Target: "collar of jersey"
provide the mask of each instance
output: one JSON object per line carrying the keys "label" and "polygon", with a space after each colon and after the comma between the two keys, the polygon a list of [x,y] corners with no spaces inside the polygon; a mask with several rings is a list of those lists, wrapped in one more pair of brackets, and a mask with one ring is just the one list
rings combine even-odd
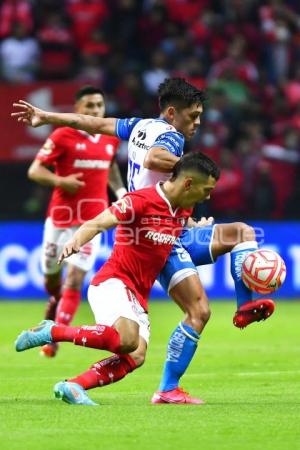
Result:
{"label": "collar of jersey", "polygon": [[162,189],[161,188],[162,182],[158,182],[156,185],[156,188],[157,192],[161,198],[165,201],[168,206],[170,212],[173,217],[175,217],[178,210],[178,208],[177,207],[174,211],[172,207],[172,206],[169,201],[167,197],[165,195]]}

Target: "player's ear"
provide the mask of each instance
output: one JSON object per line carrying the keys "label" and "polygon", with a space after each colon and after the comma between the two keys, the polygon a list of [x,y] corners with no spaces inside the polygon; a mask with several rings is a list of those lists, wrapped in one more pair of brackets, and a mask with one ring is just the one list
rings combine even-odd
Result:
{"label": "player's ear", "polygon": [[189,191],[191,189],[192,183],[192,178],[190,177],[186,177],[184,180],[184,186],[186,191]]}
{"label": "player's ear", "polygon": [[172,120],[174,119],[175,113],[175,108],[173,106],[169,106],[166,111],[167,112],[167,116]]}

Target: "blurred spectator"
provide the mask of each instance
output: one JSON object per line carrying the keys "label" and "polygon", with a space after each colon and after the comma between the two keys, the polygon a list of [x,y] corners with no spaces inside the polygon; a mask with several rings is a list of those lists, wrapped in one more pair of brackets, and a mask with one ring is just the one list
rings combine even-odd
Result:
{"label": "blurred spectator", "polygon": [[98,56],[94,54],[82,53],[80,56],[80,68],[74,78],[82,84],[91,84],[97,86],[102,86],[104,81],[105,74],[105,70],[101,64]]}
{"label": "blurred spectator", "polygon": [[12,34],[4,39],[3,40],[0,45],[1,75],[6,81],[19,83],[24,82],[34,81],[39,64],[39,58],[40,54],[39,45],[36,39],[28,35],[28,31],[23,23],[18,22],[13,25]]}
{"label": "blurred spectator", "polygon": [[228,77],[228,73],[231,73],[233,78],[251,88],[255,88],[258,81],[258,72],[256,67],[246,56],[246,43],[245,38],[239,35],[234,37],[233,41],[230,44],[227,51],[227,56],[222,60],[213,64],[208,75],[209,80],[211,84],[218,79]]}
{"label": "blurred spectator", "polygon": [[30,33],[33,28],[33,20],[31,4],[31,0],[3,0],[3,1],[0,7],[0,38],[8,37],[13,33],[13,29],[16,22],[22,23],[24,28]]}
{"label": "blurred spectator", "polygon": [[218,217],[236,219],[241,216],[245,207],[245,200],[243,194],[243,176],[242,172],[238,167],[236,159],[232,152],[226,149],[224,149],[221,155],[220,161],[221,175],[211,198],[211,207],[212,215],[217,218]]}
{"label": "blurred spectator", "polygon": [[151,65],[151,69],[144,72],[143,77],[144,84],[147,91],[149,93],[152,95],[156,95],[159,84],[163,82],[165,78],[170,76],[168,69],[167,58],[165,54],[162,50],[157,50],[152,54]]}
{"label": "blurred spectator", "polygon": [[66,0],[67,11],[71,19],[72,23],[72,29],[76,45],[80,48],[85,45],[92,31],[97,27],[101,27],[104,21],[108,16],[108,11],[105,0]]}
{"label": "blurred spectator", "polygon": [[255,175],[253,181],[253,189],[251,190],[251,194],[248,198],[249,206],[250,204],[249,213],[250,217],[254,219],[266,219],[264,220],[272,219],[274,210],[275,210],[276,206],[275,188],[272,179],[272,175],[271,173],[272,169],[271,164],[265,161],[260,161],[256,168]]}
{"label": "blurred spectator", "polygon": [[272,179],[275,189],[275,208],[273,218],[278,218],[282,217],[288,199],[291,195],[296,181],[297,165],[300,160],[300,134],[299,130],[293,129],[287,129],[280,143],[266,143],[262,148],[262,154],[265,160],[269,162],[271,169]]}
{"label": "blurred spectator", "polygon": [[50,12],[45,17],[43,23],[37,35],[41,48],[41,64],[40,76],[44,79],[62,79],[70,76],[72,70],[75,51],[73,44],[73,37],[71,32],[62,15],[57,12]]}

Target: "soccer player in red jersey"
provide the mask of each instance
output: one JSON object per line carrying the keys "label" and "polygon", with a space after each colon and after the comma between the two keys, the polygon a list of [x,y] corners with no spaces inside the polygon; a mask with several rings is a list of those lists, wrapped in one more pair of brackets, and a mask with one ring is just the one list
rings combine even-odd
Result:
{"label": "soccer player in red jersey", "polygon": [[[166,264],[159,276],[160,283],[186,315],[184,320],[176,327],[169,340],[163,374],[159,389],[152,398],[152,403],[194,403],[198,401],[188,395],[179,385],[180,380],[192,359],[203,331],[210,317],[210,311],[208,299],[198,274],[196,266],[214,263],[218,257],[230,252],[231,272],[235,286],[237,309],[233,319],[234,326],[243,328],[254,322],[267,319],[274,312],[274,302],[270,299],[260,299],[254,300],[252,291],[245,286],[241,276],[242,264],[248,253],[257,249],[255,230],[250,226],[241,222],[227,224],[197,223],[190,220],[190,228],[185,229],[170,253]],[[203,111],[203,93],[181,78],[170,78],[161,83],[158,90],[160,113],[160,117],[143,119],[134,117],[122,119],[112,118],[98,118],[72,114],[67,114],[44,111],[22,100],[13,105],[21,111],[12,114],[19,121],[37,127],[46,124],[66,125],[89,132],[100,131],[105,134],[114,135],[128,142],[128,186],[130,191],[155,184],[158,180],[167,179],[176,163],[183,155],[184,141],[191,139],[200,123],[201,115]],[[187,337],[194,351],[185,351],[184,345],[178,350],[178,337],[183,343]]]}
{"label": "soccer player in red jersey", "polygon": [[[45,316],[46,319],[55,319],[57,323],[61,323],[67,325],[71,322],[80,302],[81,290],[85,275],[93,266],[96,256],[99,243],[98,237],[84,245],[77,254],[68,260],[66,276],[61,290],[61,268],[57,263],[57,259],[64,245],[82,223],[96,216],[108,206],[107,184],[108,183],[118,198],[126,193],[115,158],[119,142],[115,137],[99,134],[90,134],[67,127],[62,127],[56,129],[48,138],[32,163],[28,172],[29,178],[40,184],[53,187],[53,191],[49,205],[44,230],[42,250],[42,266],[45,288],[50,296]],[[100,89],[90,86],[85,86],[78,91],[75,96],[75,112],[103,118],[105,111],[105,105],[103,93]],[[43,346],[41,354],[51,357],[56,355],[57,344]],[[54,168],[54,172],[50,171],[49,166]]]}
{"label": "soccer player in red jersey", "polygon": [[[93,219],[88,221],[78,229],[72,238],[64,247],[59,262],[79,252],[81,247],[91,240],[99,233],[117,225],[117,232],[112,255],[94,277],[88,290],[88,299],[94,314],[96,325],[73,327],[57,324],[52,321],[44,321],[37,327],[21,333],[16,342],[16,350],[21,351],[49,343],[66,341],[82,346],[111,351],[114,355],[96,363],[84,373],[67,381],[57,383],[54,388],[55,396],[69,403],[92,405],[96,405],[87,395],[86,390],[118,381],[143,363],[149,337],[149,323],[147,311],[147,299],[151,288],[156,278],[163,267],[174,244],[181,232],[196,203],[208,199],[219,177],[219,170],[215,163],[205,155],[198,153],[185,156],[175,164],[172,177],[166,182],[128,194]],[[189,351],[190,339],[180,340],[180,345],[186,347],[184,351]],[[189,333],[188,325],[184,332]]]}

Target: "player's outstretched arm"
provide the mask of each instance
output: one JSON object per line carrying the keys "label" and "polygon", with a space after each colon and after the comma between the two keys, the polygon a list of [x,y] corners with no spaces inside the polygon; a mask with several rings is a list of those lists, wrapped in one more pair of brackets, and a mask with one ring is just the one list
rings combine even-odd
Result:
{"label": "player's outstretched arm", "polygon": [[65,113],[49,112],[38,108],[23,100],[20,100],[12,105],[17,110],[10,115],[14,117],[19,121],[33,127],[37,127],[48,124],[60,126],[67,126],[85,131],[91,134],[99,133],[109,135],[115,135],[116,118],[100,118],[81,114],[71,113]]}
{"label": "player's outstretched arm", "polygon": [[111,213],[109,209],[107,209],[93,219],[86,222],[77,230],[72,238],[64,247],[61,254],[58,259],[58,264],[61,264],[64,259],[70,256],[75,253],[78,253],[81,247],[88,242],[95,236],[100,233],[116,226],[119,222],[115,215]]}

